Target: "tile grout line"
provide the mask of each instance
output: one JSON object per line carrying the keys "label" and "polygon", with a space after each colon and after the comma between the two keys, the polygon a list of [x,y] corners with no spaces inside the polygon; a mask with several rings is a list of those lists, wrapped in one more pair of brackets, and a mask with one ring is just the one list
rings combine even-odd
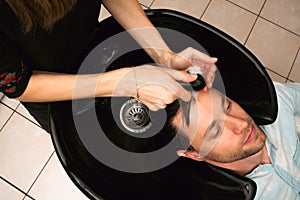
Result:
{"label": "tile grout line", "polygon": [[202,14],[199,19],[201,20],[203,17],[208,8],[212,1],[213,0],[210,0],[204,10]]}
{"label": "tile grout line", "polygon": [[[277,26],[299,37],[300,37],[297,33],[295,33],[280,25],[261,16],[261,13],[266,3],[266,0],[264,2],[258,14],[255,13],[247,9],[242,7],[243,6],[238,5],[233,2],[229,1],[231,0],[225,0],[239,7],[256,15],[256,19],[244,43],[244,45],[245,47],[247,43],[254,28],[259,18],[261,18],[267,21],[272,24]],[[285,79],[285,82],[290,81],[289,77],[293,68],[294,63],[296,62],[297,56],[298,56],[300,51],[300,46],[299,48],[296,55],[289,72],[286,78],[285,76],[284,76],[266,67],[265,68],[277,75]]]}
{"label": "tile grout line", "polygon": [[[265,0],[258,13],[259,14],[257,14],[250,10],[239,5],[235,3],[230,1],[231,0],[225,0],[228,2],[238,7],[255,15],[256,15],[256,19],[253,24],[249,33],[243,45],[246,46],[246,45],[255,26],[259,18],[263,19],[293,34],[300,37],[297,33],[295,33],[280,25],[261,16],[261,13],[265,6],[267,0]],[[293,62],[293,64],[287,77],[284,76],[266,67],[265,68],[279,76],[285,79],[285,83],[286,82],[289,80],[289,76],[290,74],[297,57],[297,56],[299,53],[300,48],[299,48],[296,56]],[[208,8],[212,1],[213,0],[210,0],[207,5],[199,19],[201,20],[203,17]],[[150,7],[152,6],[155,0],[153,0],[149,7],[149,9],[151,9]]]}
{"label": "tile grout line", "polygon": [[27,120],[40,128],[42,128],[41,125],[40,125],[27,117],[23,114],[22,113],[17,111],[17,108],[22,104],[18,105],[16,109],[15,108],[15,113],[19,114],[21,116]]}
{"label": "tile grout line", "polygon": [[[36,181],[44,169],[55,152],[54,150],[50,156],[43,167],[40,172],[37,176],[33,183],[28,190],[27,193],[25,192],[21,189],[1,176],[0,175],[0,179],[1,179],[14,188],[20,192],[24,194],[23,200],[27,197],[33,200],[35,199],[29,195],[29,192],[30,190],[33,186]],[[25,120],[29,121],[35,125],[41,128],[40,126],[31,120],[29,119],[21,113],[17,111],[18,107],[22,104],[19,104],[15,107],[17,108],[13,108],[3,102],[0,102],[0,104],[4,105],[4,106],[13,111],[9,117],[0,129],[0,133],[11,119],[14,114],[17,114],[24,118]]]}
{"label": "tile grout line", "polygon": [[257,22],[264,7],[266,2],[266,0],[265,0],[259,12],[257,12],[259,13],[254,15],[256,15],[256,19],[252,26],[250,31],[244,43],[244,45],[245,47],[250,37],[251,33],[252,33]]}
{"label": "tile grout line", "polygon": [[261,17],[261,13],[265,5],[267,0],[265,0],[265,1],[259,13],[259,17],[273,24],[274,25],[275,25],[293,34],[299,37],[300,37],[300,34],[294,32],[284,27],[276,22],[274,22],[262,16]]}
{"label": "tile grout line", "polygon": [[27,195],[29,196],[29,193],[32,188],[42,173],[48,164],[50,160],[55,153],[55,151],[53,151],[49,157],[49,158],[46,162],[41,170],[37,176],[28,190],[26,194]]}
{"label": "tile grout line", "polygon": [[259,15],[261,12],[266,2],[266,0],[265,0],[264,4],[263,4],[261,9],[258,14],[244,7],[242,7],[242,6],[235,3],[230,0],[225,0],[228,2],[238,7],[251,13],[255,15]]}
{"label": "tile grout line", "polygon": [[300,55],[300,45],[298,49],[298,50],[294,59],[291,67],[286,78],[286,83],[289,79],[289,75],[290,76],[295,63],[297,59],[298,55]]}
{"label": "tile grout line", "polygon": [[154,0],[149,4],[151,5],[147,6],[147,5],[143,3],[139,3],[143,8],[144,6],[147,10],[150,9],[151,9],[151,7],[154,2]]}
{"label": "tile grout line", "polygon": [[[14,108],[13,108],[7,104],[1,101],[0,104],[4,105],[4,106],[13,111],[9,117],[0,129],[0,134],[1,132],[11,119],[14,114],[17,114],[21,116],[28,121],[29,121],[35,124],[36,126],[37,124],[33,122],[29,119],[23,115],[21,113],[17,112],[17,110],[20,105],[20,103]],[[24,194],[23,200],[27,197],[33,200],[35,199],[29,195],[29,194],[25,192],[21,189],[1,176],[0,175],[0,179],[1,179],[12,187],[14,188],[23,194]]]}
{"label": "tile grout line", "polygon": [[20,192],[25,195],[23,199],[27,197],[30,197],[32,200],[33,198],[18,187],[12,183],[10,182],[6,179],[1,176],[0,177],[1,181],[2,180],[14,188]]}
{"label": "tile grout line", "polygon": [[0,129],[0,134],[4,128],[12,117],[13,115],[16,111],[2,102],[0,102],[0,104],[4,105],[5,106],[11,110],[13,111],[9,117]]}
{"label": "tile grout line", "polygon": [[149,9],[151,9],[151,6],[154,4],[155,0],[152,0],[152,1],[149,6]]}
{"label": "tile grout line", "polygon": [[27,197],[31,199],[32,200],[36,200],[34,198],[26,194],[26,196],[24,196],[22,200],[26,200],[24,199],[27,198]]}
{"label": "tile grout line", "polygon": [[267,0],[265,0],[258,14],[260,16],[262,11],[263,11],[264,8]]}
{"label": "tile grout line", "polygon": [[8,107],[13,110],[14,110],[18,109],[16,108],[22,103],[18,102],[18,105],[14,108],[12,107],[15,107],[8,104],[10,103],[5,103],[4,100],[3,102],[1,98],[0,101],[0,102]]}
{"label": "tile grout line", "polygon": [[279,76],[284,79],[286,79],[285,81],[287,81],[287,78],[288,77],[286,77],[271,69],[267,67],[264,68],[275,74]]}
{"label": "tile grout line", "polygon": [[140,4],[141,6],[147,8],[145,9],[150,9],[150,7],[145,5],[141,3]]}
{"label": "tile grout line", "polygon": [[259,17],[259,15],[256,15],[256,19],[253,24],[249,33],[244,43],[243,44],[245,47],[249,39],[251,34],[253,31],[257,21],[258,21]]}
{"label": "tile grout line", "polygon": [[300,37],[300,34],[294,32],[286,28],[279,24],[277,24],[277,23],[270,20],[262,16],[258,16],[262,19],[263,19],[268,22],[283,29],[288,32],[298,37]]}
{"label": "tile grout line", "polygon": [[[272,24],[277,26],[294,35],[300,37],[300,34],[297,33],[290,30],[279,24],[278,23],[266,18],[262,16],[261,17],[261,13],[266,3],[266,0],[264,2],[262,6],[262,7],[258,13],[259,14],[257,14],[250,10],[239,5],[235,3],[230,1],[231,0],[225,0],[228,2],[235,5],[235,6],[239,7],[244,10],[249,12],[257,16],[257,18],[254,23],[254,25],[255,25],[258,19],[259,18],[263,19],[267,21]],[[246,43],[252,31],[254,26],[253,26],[247,38],[245,43]]]}

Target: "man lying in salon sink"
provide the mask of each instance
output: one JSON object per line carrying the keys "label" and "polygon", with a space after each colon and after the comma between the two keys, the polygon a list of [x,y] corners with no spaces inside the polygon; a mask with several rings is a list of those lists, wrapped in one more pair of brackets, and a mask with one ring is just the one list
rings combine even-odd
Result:
{"label": "man lying in salon sink", "polygon": [[273,124],[262,126],[258,126],[250,116],[236,103],[215,89],[194,92],[190,107],[189,112],[185,111],[176,102],[168,106],[166,110],[177,110],[170,119],[174,134],[178,133],[181,138],[180,141],[188,141],[190,145],[188,149],[182,146],[182,150],[177,151],[178,155],[199,161],[204,161],[213,165],[231,170],[238,174],[245,176],[255,181],[257,185],[257,192],[255,196],[256,200],[281,199],[300,199],[300,155],[299,132],[296,126],[296,117],[299,122],[300,108],[300,83],[291,83],[283,84],[274,82],[276,90],[278,103],[278,115],[276,120]]}

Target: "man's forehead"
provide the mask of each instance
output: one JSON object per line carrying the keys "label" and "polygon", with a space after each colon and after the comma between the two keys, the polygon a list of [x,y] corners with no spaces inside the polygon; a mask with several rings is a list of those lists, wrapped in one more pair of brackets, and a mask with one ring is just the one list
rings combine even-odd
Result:
{"label": "man's forehead", "polygon": [[226,96],[226,95],[221,92],[220,91],[213,88],[211,88],[211,90],[210,88],[208,92],[209,94],[209,95],[214,97],[221,98],[222,96],[222,98]]}
{"label": "man's forehead", "polygon": [[199,92],[196,100],[197,106],[205,105],[206,106],[205,104],[208,103],[212,104],[213,107],[222,105],[226,98],[226,95],[215,89],[209,89],[209,91],[207,92]]}
{"label": "man's forehead", "polygon": [[[198,91],[200,92],[195,92],[193,96],[194,96],[192,101],[190,102],[191,106],[188,107],[189,111],[188,117],[193,119],[193,121],[196,121],[200,117],[202,122],[204,116],[206,122],[207,122],[208,119],[206,118],[209,114],[210,115],[210,121],[214,120],[212,118],[212,114],[216,117],[221,110],[222,112],[224,101],[225,103],[226,96],[218,90],[212,88],[207,91],[208,92]],[[182,123],[177,123],[177,126],[180,126],[185,123],[186,113],[188,113],[184,110],[187,108],[181,105],[176,115],[181,118]]]}

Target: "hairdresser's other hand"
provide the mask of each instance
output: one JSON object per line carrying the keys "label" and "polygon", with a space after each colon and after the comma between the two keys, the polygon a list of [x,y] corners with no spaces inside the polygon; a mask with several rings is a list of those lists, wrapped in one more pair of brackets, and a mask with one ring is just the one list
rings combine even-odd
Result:
{"label": "hairdresser's other hand", "polygon": [[190,74],[186,72],[167,68],[147,65],[144,65],[133,68],[126,68],[130,70],[119,80],[113,95],[130,96],[137,98],[143,103],[150,109],[154,111],[165,108],[167,104],[171,103],[175,100],[179,98],[185,101],[189,101],[191,97],[191,93],[183,88],[177,81],[191,82],[195,80],[197,76]]}
{"label": "hairdresser's other hand", "polygon": [[211,57],[191,47],[189,47],[177,54],[173,52],[169,51],[165,51],[163,57],[162,55],[161,64],[162,64],[174,69],[183,70],[185,70],[192,66],[195,66],[199,68],[199,70],[206,81],[207,87],[210,88],[212,87],[215,76],[216,68],[217,70],[215,63],[217,62],[217,58]]}

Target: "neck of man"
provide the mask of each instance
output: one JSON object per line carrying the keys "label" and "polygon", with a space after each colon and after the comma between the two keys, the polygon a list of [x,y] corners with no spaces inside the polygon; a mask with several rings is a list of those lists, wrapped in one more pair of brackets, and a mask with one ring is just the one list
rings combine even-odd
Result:
{"label": "neck of man", "polygon": [[228,169],[229,169],[240,175],[244,176],[250,173],[256,168],[260,165],[265,164],[271,164],[271,161],[269,157],[266,145],[260,150],[260,151],[253,155],[248,157],[234,162],[228,163],[218,163],[211,161],[205,161],[207,162],[214,165]]}
{"label": "neck of man", "polygon": [[266,164],[270,164],[272,163],[268,154],[266,144],[259,152],[253,155],[239,161],[235,161],[238,162],[234,165],[240,166],[233,169],[236,173],[237,173],[243,176],[244,176],[250,173],[256,168],[260,165]]}
{"label": "neck of man", "polygon": [[272,164],[271,159],[270,159],[266,145],[265,145],[263,149],[261,150],[263,151],[262,154],[261,164]]}

